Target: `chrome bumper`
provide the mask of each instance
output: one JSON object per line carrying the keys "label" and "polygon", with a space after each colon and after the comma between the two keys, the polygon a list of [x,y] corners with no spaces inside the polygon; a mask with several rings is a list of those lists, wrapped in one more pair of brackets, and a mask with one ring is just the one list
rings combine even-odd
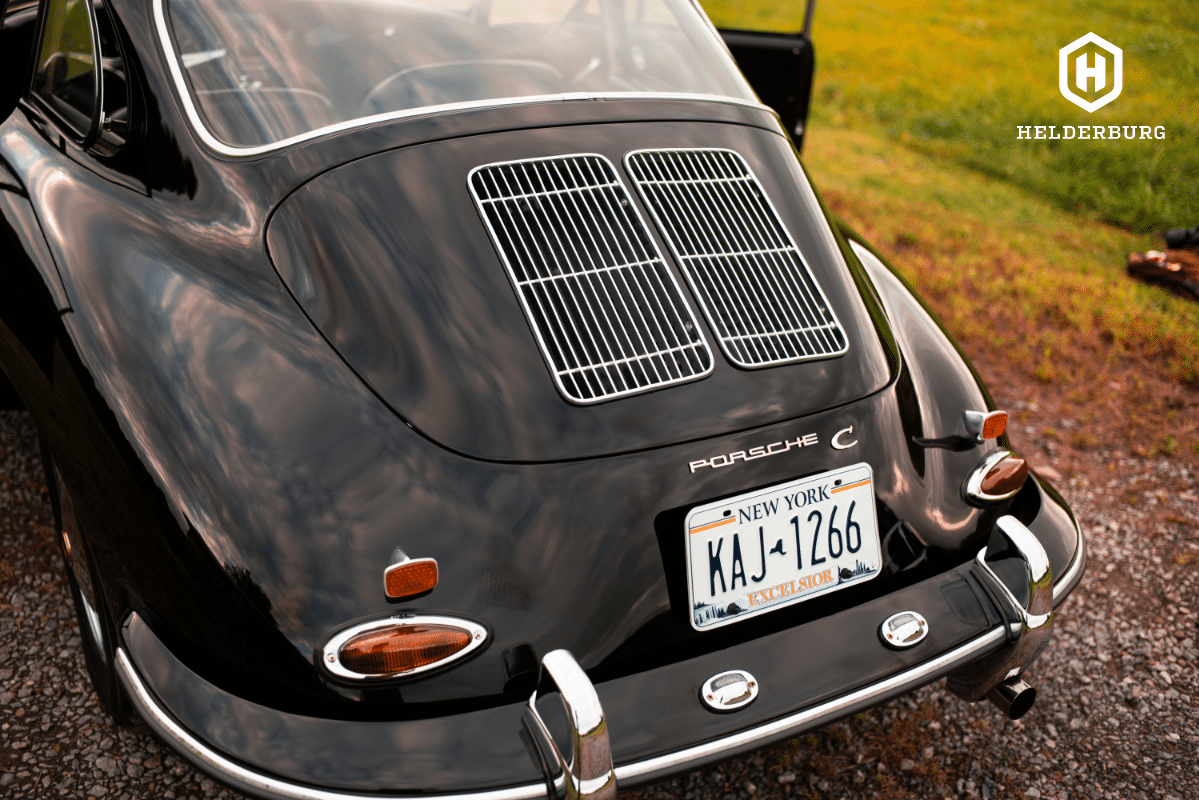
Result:
{"label": "chrome bumper", "polygon": [[[1060,577],[1052,581],[1044,551],[1029,530],[1012,518],[1003,518],[1000,530],[1020,554],[1028,568],[1031,601],[1025,609],[986,565],[986,550],[975,560],[974,573],[992,590],[1008,617],[1008,622],[934,658],[865,687],[768,722],[688,748],[636,762],[613,765],[607,727],[596,689],[567,651],[555,651],[544,657],[539,687],[526,706],[524,723],[547,780],[494,790],[447,795],[419,794],[425,800],[439,796],[455,800],[524,800],[534,798],[612,798],[619,784],[642,784],[763,747],[768,744],[812,730],[914,690],[945,676],[976,676],[966,683],[971,694],[985,695],[987,682],[1026,668],[1046,644],[1053,608],[1080,580],[1086,559],[1085,544],[1079,531],[1073,560]],[[254,797],[299,800],[380,800],[384,798],[415,797],[410,793],[358,793],[328,790],[275,777],[228,758],[194,735],[167,710],[139,674],[124,647],[117,650],[116,668],[134,706],[152,729],[199,769],[237,790]]]}
{"label": "chrome bumper", "polygon": [[[598,695],[585,673],[567,650],[555,650],[546,655],[542,662],[538,689],[531,697],[524,712],[523,723],[534,743],[547,783],[548,797],[552,800],[613,800],[616,796],[617,779],[613,766],[606,721]],[[556,703],[558,707],[549,707],[548,714],[557,715],[559,742],[550,731],[553,721],[548,725],[539,706]],[[569,760],[564,754],[568,747],[570,754]],[[568,737],[570,742],[560,741]]]}
{"label": "chrome bumper", "polygon": [[1045,551],[1035,536],[1013,516],[1003,516],[996,522],[996,529],[1024,563],[1029,602],[1024,606],[991,568],[987,561],[988,554],[995,548],[990,546],[980,551],[976,557],[974,572],[1005,614],[1008,645],[950,675],[946,687],[957,696],[968,702],[977,702],[1006,680],[1019,677],[1047,646],[1052,635],[1054,588],[1050,563]]}
{"label": "chrome bumper", "polygon": [[[949,673],[948,688],[963,699],[976,702],[1008,679],[1022,674],[1047,646],[1052,632],[1053,606],[1078,583],[1085,565],[1085,543],[1078,528],[1075,557],[1056,585],[1047,554],[1035,535],[1013,516],[1000,517],[996,528],[1025,564],[1030,600],[1025,608],[987,563],[988,547],[976,556],[974,571],[1007,617],[1007,624],[937,658],[871,686],[764,725],[659,758],[613,768],[605,721],[592,685],[567,651],[556,651],[546,656],[542,672],[543,685],[530,699],[525,719],[528,727],[546,731],[537,707],[549,691],[557,690],[568,709],[595,703],[586,726],[574,726],[570,737],[575,746],[573,762],[565,760],[546,732],[535,739],[553,800],[615,797],[616,783],[598,783],[597,775],[615,775],[616,781],[648,781],[724,756],[729,756],[864,710]],[[560,683],[550,680],[567,660],[572,667],[570,682]],[[582,790],[589,785],[596,786],[594,794]],[[992,650],[1002,640],[1007,646]]]}
{"label": "chrome bumper", "polygon": [[[421,800],[531,800],[538,798],[553,797],[613,797],[618,783],[649,783],[721,758],[728,758],[819,727],[917,689],[990,652],[1007,638],[1005,628],[997,628],[936,658],[870,686],[788,716],[707,743],[643,761],[612,767],[610,753],[604,763],[599,737],[573,732],[569,735],[578,746],[569,762],[552,752],[546,781],[490,791],[447,795],[420,794]],[[295,800],[380,800],[403,797],[415,799],[414,795],[381,793],[361,794],[325,790],[272,777],[229,759],[194,736],[161,705],[139,675],[123,648],[117,649],[117,669],[133,705],[150,727],[199,769],[228,786],[253,797]],[[595,786],[585,775],[609,774],[615,777],[610,785],[600,787],[611,795],[577,793],[594,791]],[[575,682],[562,680],[578,708],[587,705],[577,699]],[[578,665],[566,651],[554,651],[560,660]],[[566,772],[576,795],[561,794],[566,788]],[[596,692],[588,679],[583,691]],[[548,696],[539,689],[541,700]]]}

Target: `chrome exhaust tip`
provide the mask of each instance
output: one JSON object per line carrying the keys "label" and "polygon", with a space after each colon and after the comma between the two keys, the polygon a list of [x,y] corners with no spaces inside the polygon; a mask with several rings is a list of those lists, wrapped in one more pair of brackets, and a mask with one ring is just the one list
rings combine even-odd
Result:
{"label": "chrome exhaust tip", "polygon": [[1018,677],[1013,677],[1002,682],[986,693],[987,699],[1004,713],[1010,720],[1016,720],[1020,718],[1030,710],[1036,698],[1036,689]]}

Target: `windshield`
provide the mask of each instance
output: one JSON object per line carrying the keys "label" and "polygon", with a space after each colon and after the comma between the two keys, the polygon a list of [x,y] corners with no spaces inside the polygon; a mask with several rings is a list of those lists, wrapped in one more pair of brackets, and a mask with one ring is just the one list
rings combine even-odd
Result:
{"label": "windshield", "polygon": [[244,0],[169,0],[169,24],[185,78],[209,133],[233,147],[258,147],[361,118],[429,109],[448,105],[533,97],[610,96],[632,94],[692,94],[754,101],[753,95],[705,19],[685,0]]}

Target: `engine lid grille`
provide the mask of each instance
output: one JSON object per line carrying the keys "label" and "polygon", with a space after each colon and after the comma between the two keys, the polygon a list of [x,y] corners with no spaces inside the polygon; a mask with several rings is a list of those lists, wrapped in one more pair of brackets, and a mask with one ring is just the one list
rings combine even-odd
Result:
{"label": "engine lid grille", "polygon": [[591,404],[701,378],[713,371],[713,355],[691,310],[610,161],[599,155],[576,155],[489,164],[473,169],[468,178],[469,187],[503,262],[557,386],[566,399],[579,404]]}
{"label": "engine lid grille", "polygon": [[626,167],[694,291],[728,358],[740,367],[757,368],[845,354],[849,348],[844,331],[765,192],[741,156],[733,151],[716,149],[639,150],[626,155]]}

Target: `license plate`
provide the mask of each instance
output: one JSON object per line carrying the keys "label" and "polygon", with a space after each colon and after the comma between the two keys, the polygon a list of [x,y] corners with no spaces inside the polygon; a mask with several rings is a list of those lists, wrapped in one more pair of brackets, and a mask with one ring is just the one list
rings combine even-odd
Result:
{"label": "license plate", "polygon": [[874,578],[881,570],[881,550],[877,526],[871,466],[862,463],[697,507],[686,518],[688,589],[694,629],[709,630],[810,599]]}

